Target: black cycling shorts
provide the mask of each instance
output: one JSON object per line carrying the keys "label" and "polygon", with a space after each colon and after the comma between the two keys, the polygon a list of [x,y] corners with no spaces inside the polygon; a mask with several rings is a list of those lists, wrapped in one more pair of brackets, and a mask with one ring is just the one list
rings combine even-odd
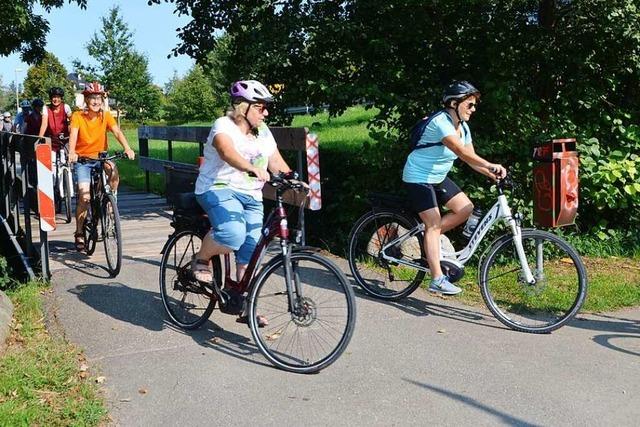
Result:
{"label": "black cycling shorts", "polygon": [[445,205],[449,200],[462,191],[450,178],[446,177],[442,182],[437,184],[417,183],[405,183],[411,207],[418,213],[432,208],[436,208],[441,205]]}

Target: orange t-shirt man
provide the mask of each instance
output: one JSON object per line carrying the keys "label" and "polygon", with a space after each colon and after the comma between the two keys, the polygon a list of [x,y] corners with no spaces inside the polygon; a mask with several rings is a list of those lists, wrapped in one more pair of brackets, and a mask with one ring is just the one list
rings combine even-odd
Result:
{"label": "orange t-shirt man", "polygon": [[75,149],[75,152],[82,157],[97,158],[99,152],[108,150],[107,136],[106,134],[107,130],[112,131],[113,127],[117,124],[114,118],[109,111],[104,111],[98,116],[91,119],[86,111],[78,111],[72,114],[70,128],[78,128],[78,137]]}

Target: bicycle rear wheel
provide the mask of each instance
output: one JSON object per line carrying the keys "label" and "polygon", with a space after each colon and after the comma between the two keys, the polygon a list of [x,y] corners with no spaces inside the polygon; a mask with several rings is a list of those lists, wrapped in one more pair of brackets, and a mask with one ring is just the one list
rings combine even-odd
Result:
{"label": "bicycle rear wheel", "polygon": [[507,234],[498,239],[489,250],[480,267],[479,280],[482,295],[489,309],[502,323],[515,330],[532,333],[548,333],[564,325],[579,311],[586,297],[587,285],[587,276],[585,267],[578,253],[566,241],[555,235],[541,230],[523,229],[522,234],[522,242],[527,261],[536,281],[533,285],[526,283],[516,251],[513,235]]}
{"label": "bicycle rear wheel", "polygon": [[122,259],[122,243],[120,218],[118,208],[114,197],[110,194],[106,194],[102,203],[102,213],[101,211],[103,239],[107,264],[107,268],[112,278],[115,277],[120,271]]}
{"label": "bicycle rear wheel", "polygon": [[70,172],[68,168],[64,168],[62,173],[63,187],[64,194],[63,196],[64,202],[66,223],[70,223],[72,218],[72,211],[71,188],[72,184],[71,183],[71,176]]}
{"label": "bicycle rear wheel", "polygon": [[[279,368],[296,373],[311,373],[319,371],[333,363],[344,351],[352,336],[356,319],[356,307],[353,292],[342,272],[329,260],[316,254],[305,252],[295,252],[290,255],[292,272],[291,289],[293,300],[290,304],[285,275],[285,259],[281,256],[275,258],[266,265],[256,280],[249,297],[250,328],[253,336],[260,350],[269,361]],[[266,327],[260,329],[255,318],[259,314],[265,317],[269,323]]]}
{"label": "bicycle rear wheel", "polygon": [[[370,295],[383,300],[397,300],[405,297],[412,293],[421,283],[425,276],[425,272],[412,267],[385,260],[381,251],[383,247],[394,239],[411,229],[417,224],[414,220],[392,211],[372,211],[361,217],[354,225],[349,237],[348,258],[350,269],[357,283]],[[421,262],[423,251],[423,234],[418,234],[386,250],[387,254],[397,259],[415,262]]]}
{"label": "bicycle rear wheel", "polygon": [[[193,277],[190,266],[192,257],[200,250],[202,240],[200,236],[191,231],[182,231],[173,235],[165,245],[161,262],[159,280],[161,296],[165,310],[173,323],[184,329],[195,329],[202,325],[210,316],[215,306],[216,300],[209,291],[200,285]],[[221,265],[219,257],[212,258],[214,278],[220,283],[222,275]]]}

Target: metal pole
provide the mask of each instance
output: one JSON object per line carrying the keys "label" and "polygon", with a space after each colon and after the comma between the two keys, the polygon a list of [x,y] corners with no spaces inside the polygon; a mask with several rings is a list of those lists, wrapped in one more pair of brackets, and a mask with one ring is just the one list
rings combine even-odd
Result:
{"label": "metal pole", "polygon": [[13,71],[15,71],[15,78],[14,82],[15,84],[16,104],[16,116],[19,112],[19,101],[18,96],[19,98],[18,87],[18,72],[20,72],[23,70],[19,68],[17,68]]}

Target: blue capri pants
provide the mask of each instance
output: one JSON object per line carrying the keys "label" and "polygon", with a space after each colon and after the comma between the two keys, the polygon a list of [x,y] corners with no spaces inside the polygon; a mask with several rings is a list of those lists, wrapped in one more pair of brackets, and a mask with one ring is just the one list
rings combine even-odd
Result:
{"label": "blue capri pants", "polygon": [[248,264],[260,238],[263,221],[263,204],[249,195],[226,188],[222,189],[210,190],[196,196],[198,202],[207,213],[212,227],[211,236],[216,243],[234,250],[237,264]]}

